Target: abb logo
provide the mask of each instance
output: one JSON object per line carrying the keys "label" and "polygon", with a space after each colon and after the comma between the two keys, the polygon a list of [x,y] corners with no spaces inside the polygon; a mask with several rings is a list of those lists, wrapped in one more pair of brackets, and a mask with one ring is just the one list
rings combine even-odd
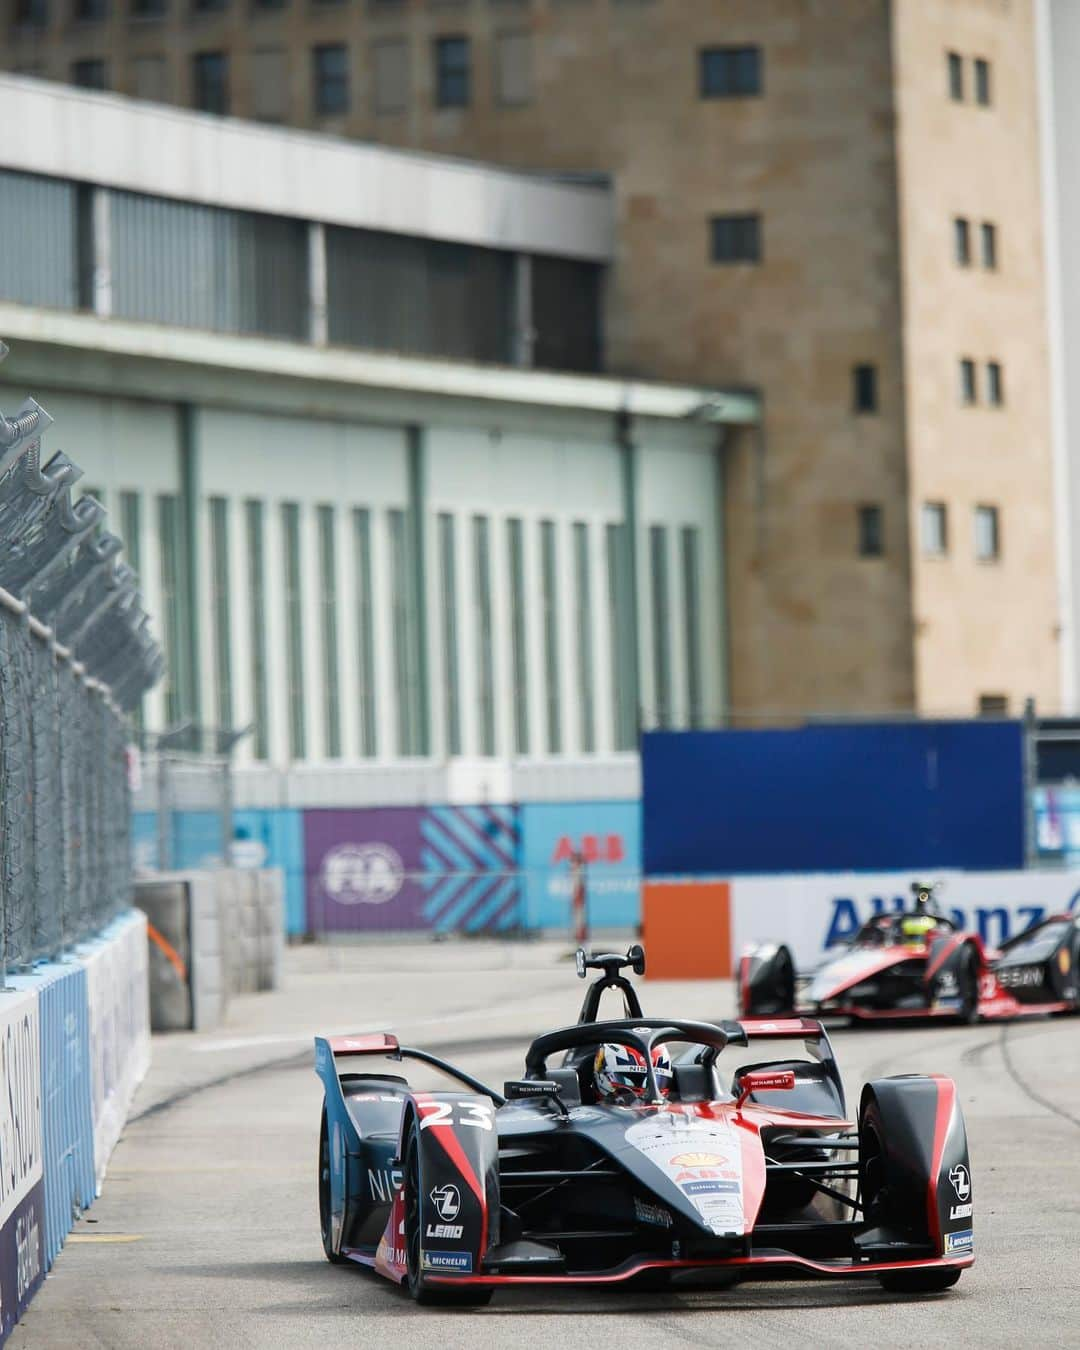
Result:
{"label": "abb logo", "polygon": [[626,852],[621,834],[612,833],[606,835],[586,834],[582,835],[579,844],[570,836],[565,835],[559,838],[551,859],[552,863],[570,862],[576,853],[580,853],[586,863],[616,863],[624,861]]}

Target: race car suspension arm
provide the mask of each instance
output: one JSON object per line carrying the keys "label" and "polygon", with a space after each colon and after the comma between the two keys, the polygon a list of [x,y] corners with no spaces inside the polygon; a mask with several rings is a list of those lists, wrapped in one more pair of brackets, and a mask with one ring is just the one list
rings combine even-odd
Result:
{"label": "race car suspension arm", "polygon": [[834,1163],[817,1164],[813,1163],[793,1164],[784,1164],[766,1156],[766,1172],[781,1171],[806,1181],[823,1193],[837,1200],[856,1211],[863,1212],[864,1208],[861,1202],[830,1186],[808,1169],[821,1169],[834,1175],[857,1175],[856,1171]]}

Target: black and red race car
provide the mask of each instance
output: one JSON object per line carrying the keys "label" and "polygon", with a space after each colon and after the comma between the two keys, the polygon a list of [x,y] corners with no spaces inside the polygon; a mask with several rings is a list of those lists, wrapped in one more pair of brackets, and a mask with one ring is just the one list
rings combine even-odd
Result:
{"label": "black and red race car", "polygon": [[[871,1278],[897,1293],[948,1289],[974,1260],[972,1180],[964,1124],[953,1081],[937,1076],[885,1078],[864,1085],[856,1114],[850,1115],[828,1036],[818,1022],[799,1019],[727,1021],[719,1025],[645,1016],[623,968],[644,969],[640,947],[626,953],[579,959],[581,971],[600,969],[577,1023],[538,1037],[527,1050],[523,1075],[499,1091],[428,1052],[404,1047],[385,1033],[316,1039],[316,1070],[323,1084],[318,1193],[322,1240],[328,1260],[368,1266],[426,1304],[482,1304],[503,1285],[604,1285],[618,1283],[657,1288],[692,1272],[724,1285],[768,1276]],[[600,1097],[591,1067],[600,1045],[625,1047],[640,1056],[644,1086],[630,1103]],[[623,992],[626,1017],[598,1021],[599,995],[608,988]],[[437,1070],[451,1087],[422,1090],[401,1075],[405,1064],[416,1071]],[[670,1060],[670,1088],[658,1083],[656,1050],[677,1044],[686,1048]]]}
{"label": "black and red race car", "polygon": [[996,949],[985,946],[977,935],[964,932],[934,904],[933,887],[915,882],[915,909],[906,913],[878,915],[866,922],[853,939],[807,974],[797,974],[790,948],[779,942],[758,944],[741,956],[737,982],[739,1013],[746,1016],[805,1015],[866,1021],[941,1018],[964,1022],[1080,1011],[1080,914],[1062,914],[1046,918]]}

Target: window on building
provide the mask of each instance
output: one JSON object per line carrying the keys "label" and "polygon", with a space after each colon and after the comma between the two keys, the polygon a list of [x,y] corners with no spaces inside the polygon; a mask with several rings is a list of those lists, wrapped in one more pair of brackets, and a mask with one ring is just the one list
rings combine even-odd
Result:
{"label": "window on building", "polygon": [[347,48],[343,44],[317,45],[313,50],[313,89],[315,113],[320,116],[333,116],[347,113],[349,106],[349,76]]}
{"label": "window on building", "polygon": [[527,755],[530,749],[528,696],[530,683],[527,650],[526,590],[523,523],[519,518],[507,519],[507,539],[510,600],[511,671],[514,706],[514,750],[519,755]]}
{"label": "window on building", "polygon": [[960,402],[966,406],[974,405],[977,401],[976,366],[974,360],[967,358],[961,358],[959,365],[960,387]]}
{"label": "window on building", "polygon": [[723,46],[702,49],[699,54],[699,85],[701,98],[727,98],[760,95],[763,88],[763,54],[759,46]]}
{"label": "window on building", "polygon": [[979,717],[1007,717],[1009,712],[1009,695],[998,693],[986,693],[979,695],[977,707]]}
{"label": "window on building", "polygon": [[532,35],[527,32],[505,32],[496,34],[494,48],[494,83],[496,99],[501,106],[523,106],[533,101],[533,56]]}
{"label": "window on building", "polygon": [[924,555],[931,557],[945,556],[948,549],[947,520],[947,506],[941,502],[928,502],[923,504],[921,515],[921,526],[922,548]]}
{"label": "window on building", "polygon": [[47,26],[49,21],[49,13],[48,0],[15,0],[13,12],[14,25],[42,28]]}
{"label": "window on building", "polygon": [[211,590],[211,603],[214,649],[214,664],[216,688],[215,715],[218,727],[227,730],[233,727],[232,667],[231,656],[231,597],[229,551],[229,502],[223,497],[211,497],[209,501],[210,520]]}
{"label": "window on building", "polygon": [[251,76],[251,110],[255,119],[264,123],[276,124],[285,121],[288,110],[288,70],[286,52],[281,48],[263,48],[252,51],[249,68]]}
{"label": "window on building", "polygon": [[969,265],[971,260],[970,233],[970,224],[966,218],[956,217],[954,221],[954,245],[955,259],[958,264],[965,267]]}
{"label": "window on building", "polygon": [[867,504],[857,507],[858,543],[858,553],[860,557],[869,558],[881,557],[884,553],[883,524],[883,511],[881,506],[876,504]]}
{"label": "window on building", "polygon": [[303,610],[300,517],[299,504],[283,503],[281,509],[285,622],[286,630],[286,676],[290,759],[303,760],[306,755],[306,727],[305,716]]}
{"label": "window on building", "polygon": [[964,82],[963,59],[960,54],[953,52],[947,52],[947,63],[948,87],[950,97],[955,101],[964,101]]}
{"label": "window on building", "polygon": [[194,55],[192,59],[193,91],[193,106],[200,111],[220,115],[227,115],[229,107],[229,78],[228,57],[223,52],[201,52]]}
{"label": "window on building", "polygon": [[761,218],[758,214],[714,216],[710,221],[710,257],[714,263],[759,263],[762,257]]}
{"label": "window on building", "polygon": [[79,22],[94,22],[103,20],[108,17],[109,7],[109,0],[74,0],[73,9],[73,16]]}
{"label": "window on building", "polygon": [[167,66],[164,58],[160,56],[145,56],[135,58],[132,62],[132,79],[133,93],[136,98],[152,101],[166,101],[168,97],[168,89]]}
{"label": "window on building", "polygon": [[395,39],[373,43],[371,52],[372,91],[374,110],[377,114],[388,114],[405,110],[408,104],[409,86],[409,47],[405,41]]}
{"label": "window on building", "polygon": [[73,63],[71,69],[71,80],[73,85],[81,88],[95,90],[104,90],[108,89],[106,61],[100,59],[84,59]]}
{"label": "window on building", "polygon": [[353,512],[353,530],[356,607],[357,662],[356,671],[358,701],[359,743],[360,755],[373,758],[377,751],[375,711],[374,628],[371,532],[370,512],[365,508],[356,508]]}
{"label": "window on building", "polygon": [[490,521],[484,516],[473,516],[473,523],[475,624],[477,661],[479,750],[483,756],[495,755],[495,706],[490,533]]}
{"label": "window on building", "polygon": [[654,725],[661,729],[672,726],[671,646],[667,542],[667,528],[660,525],[652,525],[649,530],[650,580],[652,623],[652,639],[654,702]]}
{"label": "window on building", "polygon": [[629,549],[629,532],[623,523],[609,523],[606,528],[608,622],[611,636],[610,653],[614,731],[614,749],[619,750],[634,750],[637,740],[636,674],[637,670],[636,653],[633,646],[631,576]]}
{"label": "window on building", "polygon": [[987,401],[992,406],[999,407],[1003,405],[1004,399],[1003,368],[999,362],[994,361],[987,363]]}
{"label": "window on building", "polygon": [[[166,14],[168,0],[130,0],[130,11],[133,17],[141,19],[156,19],[162,17]],[[140,58],[136,58],[136,63]]]}
{"label": "window on building", "polygon": [[984,221],[981,227],[982,261],[984,268],[994,271],[997,267],[997,230],[995,224]]}
{"label": "window on building", "polygon": [[251,664],[252,712],[254,724],[253,755],[258,760],[266,760],[269,756],[269,722],[266,643],[266,621],[263,504],[256,500],[247,500],[245,505],[248,587],[248,632]]}
{"label": "window on building", "polygon": [[455,523],[452,514],[442,513],[438,517],[438,541],[440,568],[440,590],[442,626],[444,723],[447,753],[452,755],[462,754],[458,638],[457,572],[455,545]]}
{"label": "window on building", "polygon": [[877,369],[874,364],[858,364],[853,369],[853,401],[854,411],[858,413],[876,412],[878,408]]}
{"label": "window on building", "polygon": [[573,526],[575,588],[577,629],[578,704],[580,712],[580,750],[588,754],[596,750],[595,715],[594,663],[592,642],[593,626],[591,577],[589,551],[589,530],[586,522],[575,522]]}
{"label": "window on building", "polygon": [[396,703],[397,752],[400,757],[418,754],[419,737],[419,691],[417,685],[416,617],[407,512],[399,508],[388,511],[391,575],[391,603]]}
{"label": "window on building", "polygon": [[317,509],[318,528],[322,658],[324,691],[324,749],[327,758],[339,758],[342,752],[341,735],[341,710],[339,668],[336,518],[335,507],[321,504]]}
{"label": "window on building", "polygon": [[997,561],[1000,556],[1000,528],[998,507],[991,505],[976,505],[974,514],[975,554],[978,561]]}
{"label": "window on building", "polygon": [[683,528],[681,534],[684,607],[684,630],[687,725],[691,728],[701,727],[705,720],[701,667],[701,626],[699,529],[687,526]]}
{"label": "window on building", "polygon": [[991,71],[990,64],[986,59],[976,58],[974,62],[975,90],[975,97],[977,104],[988,107],[991,103]]}
{"label": "window on building", "polygon": [[470,99],[470,46],[468,37],[455,36],[436,38],[434,44],[435,80],[435,96],[436,106],[442,108],[459,108],[468,106]]}
{"label": "window on building", "polygon": [[158,532],[160,544],[160,595],[163,645],[166,662],[165,689],[165,714],[167,727],[173,727],[181,721],[186,711],[184,695],[181,685],[183,666],[180,656],[183,641],[184,623],[181,589],[181,513],[179,499],[173,494],[158,496]]}
{"label": "window on building", "polygon": [[557,589],[557,564],[555,526],[553,521],[541,521],[540,529],[545,684],[547,721],[547,748],[549,753],[556,754],[561,753],[562,745]]}

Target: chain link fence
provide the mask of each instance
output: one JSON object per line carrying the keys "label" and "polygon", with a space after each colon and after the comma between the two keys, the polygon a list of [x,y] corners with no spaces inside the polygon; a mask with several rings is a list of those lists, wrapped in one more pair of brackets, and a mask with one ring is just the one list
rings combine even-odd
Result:
{"label": "chain link fence", "polygon": [[[96,931],[130,903],[131,865],[128,715],[163,672],[163,656],[149,632],[133,572],[119,561],[122,542],[104,529],[105,510],[90,496],[73,503],[71,491],[82,471],[61,451],[41,465],[41,437],[51,419],[31,398],[10,418],[0,412],[0,966],[4,971],[53,956]],[[0,361],[8,350],[0,341]]]}

